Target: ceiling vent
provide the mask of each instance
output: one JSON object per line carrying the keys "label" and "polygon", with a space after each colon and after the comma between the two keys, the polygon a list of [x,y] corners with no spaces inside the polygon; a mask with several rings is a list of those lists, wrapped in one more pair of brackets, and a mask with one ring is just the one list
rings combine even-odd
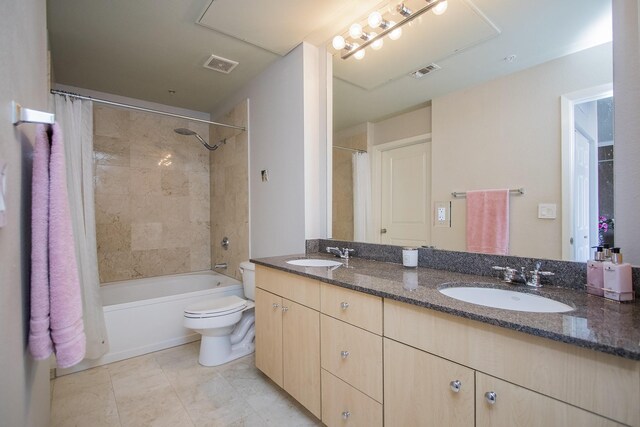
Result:
{"label": "ceiling vent", "polygon": [[442,68],[441,67],[434,63],[432,63],[428,65],[415,71],[410,73],[410,77],[411,76],[417,79],[421,78],[430,73],[438,70]]}
{"label": "ceiling vent", "polygon": [[211,55],[203,65],[206,68],[214,70],[225,74],[229,74],[238,64],[238,62],[234,61],[214,55]]}

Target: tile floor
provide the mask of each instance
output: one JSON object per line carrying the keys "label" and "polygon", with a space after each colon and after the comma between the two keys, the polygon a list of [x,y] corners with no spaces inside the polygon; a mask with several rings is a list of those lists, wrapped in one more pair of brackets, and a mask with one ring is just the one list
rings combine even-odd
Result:
{"label": "tile floor", "polygon": [[255,368],[254,355],[248,356],[218,367],[202,367],[197,362],[199,341],[69,375],[52,380],[51,426],[99,427],[104,426],[168,426],[172,427],[191,426],[320,426],[321,422]]}

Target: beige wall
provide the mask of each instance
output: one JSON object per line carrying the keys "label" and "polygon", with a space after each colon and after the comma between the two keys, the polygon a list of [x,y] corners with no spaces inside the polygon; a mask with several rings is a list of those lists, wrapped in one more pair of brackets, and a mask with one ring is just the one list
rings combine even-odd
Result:
{"label": "beige wall", "polygon": [[[510,254],[515,255],[557,259],[561,258],[561,185],[560,96],[574,91],[612,82],[611,47],[609,43],[531,68],[490,82],[434,99],[432,103],[433,113],[432,151],[433,155],[432,201],[451,200],[451,191],[525,187],[525,196],[511,196]],[[432,242],[436,247],[457,250],[465,250],[465,199],[454,199],[452,207],[452,228],[433,228]],[[536,218],[538,203],[556,203],[559,216],[554,220]]]}
{"label": "beige wall", "polygon": [[[242,280],[238,268],[241,261],[249,260],[249,215],[248,164],[248,132],[241,132],[232,129],[210,126],[210,143],[214,144],[225,138],[227,142],[216,150],[210,153],[210,186],[211,214],[210,218],[211,228],[211,246],[212,264],[227,263],[227,269],[216,269],[221,273]],[[248,122],[248,100],[244,100],[217,121],[246,127]],[[225,250],[220,243],[224,237],[228,237],[230,241],[229,247]]]}
{"label": "beige wall", "polygon": [[[332,218],[332,238],[342,240],[353,240],[354,233],[353,212],[353,184],[352,151],[333,148],[333,170],[332,189],[333,195]],[[341,147],[363,150],[367,150],[368,133],[367,132],[368,127],[366,123],[337,133],[333,136],[333,145]]]}
{"label": "beige wall", "polygon": [[29,322],[29,297],[31,166],[35,124],[25,124],[14,127],[10,119],[10,104],[13,99],[28,108],[47,111],[48,83],[47,75],[48,65],[47,61],[46,12],[45,2],[38,0],[0,1],[0,103],[3,111],[0,122],[0,162],[6,162],[6,188],[7,224],[0,231],[0,336],[2,340],[0,347],[0,426],[45,426],[49,424],[49,361],[35,362],[27,350],[27,341]]}
{"label": "beige wall", "polygon": [[96,221],[100,283],[210,269],[209,153],[195,138],[174,133],[173,128],[189,127],[207,139],[209,132],[208,125],[178,119],[95,105],[94,110],[94,150]]}
{"label": "beige wall", "polygon": [[405,112],[378,122],[373,125],[373,133],[372,144],[377,145],[425,134],[431,133],[432,127],[431,106],[426,106],[411,111]]}

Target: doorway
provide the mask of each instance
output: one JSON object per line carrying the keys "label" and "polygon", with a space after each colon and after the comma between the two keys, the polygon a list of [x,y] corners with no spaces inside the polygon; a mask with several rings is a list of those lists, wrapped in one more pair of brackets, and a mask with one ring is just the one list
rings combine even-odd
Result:
{"label": "doorway", "polygon": [[422,136],[375,146],[377,168],[374,168],[374,181],[379,187],[379,199],[373,201],[378,212],[380,237],[380,243],[393,245],[414,246],[428,245],[430,241],[431,222],[430,205],[431,157],[430,136]]}
{"label": "doorway", "polygon": [[613,177],[613,96],[610,84],[562,97],[563,167],[563,214],[563,259],[582,262],[587,261],[590,257],[592,247],[607,244],[614,245]]}

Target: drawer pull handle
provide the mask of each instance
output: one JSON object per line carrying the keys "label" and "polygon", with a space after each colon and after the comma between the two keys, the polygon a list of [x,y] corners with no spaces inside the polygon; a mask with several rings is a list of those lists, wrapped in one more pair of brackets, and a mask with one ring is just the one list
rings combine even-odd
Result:
{"label": "drawer pull handle", "polygon": [[345,420],[347,420],[350,416],[351,415],[350,411],[346,410],[348,411],[343,411],[342,414],[342,418]]}
{"label": "drawer pull handle", "polygon": [[349,351],[341,351],[341,357],[344,359],[346,359],[349,355],[350,354]]}
{"label": "drawer pull handle", "polygon": [[457,393],[460,391],[462,383],[458,380],[455,380],[450,382],[450,387],[453,392]]}
{"label": "drawer pull handle", "polygon": [[345,301],[346,302],[341,302],[340,307],[341,305],[342,310],[346,310],[349,306],[349,303]]}
{"label": "drawer pull handle", "polygon": [[275,303],[272,304],[272,305],[274,309],[275,309],[279,308],[279,304]]}
{"label": "drawer pull handle", "polygon": [[289,309],[288,307],[284,306],[283,305],[282,310],[283,312],[287,312]]}
{"label": "drawer pull handle", "polygon": [[497,395],[495,392],[491,391],[485,393],[485,398],[488,404],[494,405],[495,404],[497,399]]}

